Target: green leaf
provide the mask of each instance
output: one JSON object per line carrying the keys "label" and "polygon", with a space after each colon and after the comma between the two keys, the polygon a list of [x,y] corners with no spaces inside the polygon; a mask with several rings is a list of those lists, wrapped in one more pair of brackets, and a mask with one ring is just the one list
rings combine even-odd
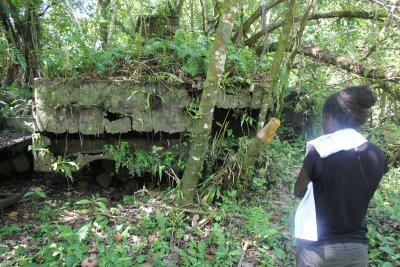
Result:
{"label": "green leaf", "polygon": [[281,259],[287,258],[286,257],[286,255],[284,251],[280,248],[275,248],[274,251],[277,257]]}
{"label": "green leaf", "polygon": [[34,192],[30,191],[26,193],[25,193],[24,197],[26,197],[30,196],[34,194]]}
{"label": "green leaf", "polygon": [[388,262],[384,262],[382,266],[383,267],[394,267],[394,265],[392,263]]}
{"label": "green leaf", "polygon": [[380,250],[374,249],[375,250],[371,250],[369,253],[369,257],[372,259],[374,259],[378,258],[378,257],[382,252]]}
{"label": "green leaf", "polygon": [[1,255],[9,251],[9,247],[5,245],[0,245],[0,255]]}
{"label": "green leaf", "polygon": [[65,263],[67,267],[71,267],[76,266],[76,265],[79,261],[79,260],[75,255],[69,254],[65,257]]}
{"label": "green leaf", "polygon": [[395,254],[392,248],[388,247],[381,247],[379,248],[382,252],[383,251],[389,254],[390,255],[394,255]]}
{"label": "green leaf", "polygon": [[138,255],[136,258],[136,262],[140,264],[141,263],[143,263],[146,258],[146,255]]}
{"label": "green leaf", "polygon": [[40,191],[36,191],[35,194],[42,198],[47,198],[47,196],[44,192]]}
{"label": "green leaf", "polygon": [[87,236],[91,226],[91,223],[87,224],[83,226],[79,229],[77,233],[79,241],[82,242]]}
{"label": "green leaf", "polygon": [[20,255],[18,254],[22,254],[28,252],[28,249],[26,247],[22,246],[18,246],[15,252],[15,254]]}
{"label": "green leaf", "polygon": [[93,203],[92,202],[92,201],[85,199],[83,199],[74,203],[77,205],[85,205]]}
{"label": "green leaf", "polygon": [[104,211],[107,211],[108,210],[105,204],[101,202],[95,202],[100,208],[101,209]]}
{"label": "green leaf", "polygon": [[117,263],[130,263],[132,261],[131,258],[132,257],[121,257],[123,258],[119,258],[116,262]]}

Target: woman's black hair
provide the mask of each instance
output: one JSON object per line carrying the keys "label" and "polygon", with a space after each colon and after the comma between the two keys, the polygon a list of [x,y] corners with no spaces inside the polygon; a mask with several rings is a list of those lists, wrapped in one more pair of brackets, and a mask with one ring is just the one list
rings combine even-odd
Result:
{"label": "woman's black hair", "polygon": [[376,100],[376,96],[371,90],[368,85],[357,86],[349,87],[328,97],[324,104],[323,111],[323,115],[328,115],[333,118],[337,119],[343,126],[353,128],[357,128],[365,123],[369,115],[369,108],[375,104]]}

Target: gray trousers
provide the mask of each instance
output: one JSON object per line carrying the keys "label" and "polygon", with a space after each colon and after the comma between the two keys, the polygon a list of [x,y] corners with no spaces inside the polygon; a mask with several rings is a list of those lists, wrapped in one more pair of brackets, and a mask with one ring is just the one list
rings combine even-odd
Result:
{"label": "gray trousers", "polygon": [[323,267],[366,267],[368,260],[368,249],[366,244],[358,243],[338,243],[321,245],[315,246],[297,242],[296,251],[296,266],[299,267]]}

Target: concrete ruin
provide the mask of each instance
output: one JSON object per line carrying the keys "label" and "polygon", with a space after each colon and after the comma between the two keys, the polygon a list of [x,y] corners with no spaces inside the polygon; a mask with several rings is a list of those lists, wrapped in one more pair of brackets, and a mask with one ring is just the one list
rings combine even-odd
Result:
{"label": "concrete ruin", "polygon": [[[181,138],[184,134],[190,132],[192,119],[191,112],[197,106],[199,92],[195,94],[189,92],[187,88],[181,87],[167,88],[161,85],[147,84],[139,84],[135,81],[125,80],[67,80],[63,79],[53,80],[39,79],[34,82],[34,94],[33,115],[36,133],[33,137],[35,171],[51,171],[50,167],[58,155],[65,155],[69,158],[73,158],[80,168],[94,160],[101,159],[109,159],[103,153],[104,144],[117,144],[122,140],[129,142],[133,148],[160,155],[164,152],[183,153],[187,152],[188,144]],[[233,92],[220,91],[216,108],[223,109],[259,109],[261,104],[261,90],[256,90],[251,94],[245,90]]]}

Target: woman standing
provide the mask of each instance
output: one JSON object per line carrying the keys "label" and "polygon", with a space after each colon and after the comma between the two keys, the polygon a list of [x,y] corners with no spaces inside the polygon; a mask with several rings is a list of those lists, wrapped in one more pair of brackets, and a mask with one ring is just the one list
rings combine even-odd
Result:
{"label": "woman standing", "polygon": [[330,96],[326,101],[323,108],[323,127],[324,135],[307,143],[306,154],[303,164],[295,185],[294,194],[299,197],[306,195],[300,204],[296,214],[296,235],[297,239],[296,266],[367,266],[368,254],[366,234],[367,230],[365,217],[369,203],[382,177],[388,168],[384,155],[381,149],[368,141],[356,130],[365,123],[369,114],[369,108],[375,104],[376,98],[368,86],[357,86],[347,88]]}

